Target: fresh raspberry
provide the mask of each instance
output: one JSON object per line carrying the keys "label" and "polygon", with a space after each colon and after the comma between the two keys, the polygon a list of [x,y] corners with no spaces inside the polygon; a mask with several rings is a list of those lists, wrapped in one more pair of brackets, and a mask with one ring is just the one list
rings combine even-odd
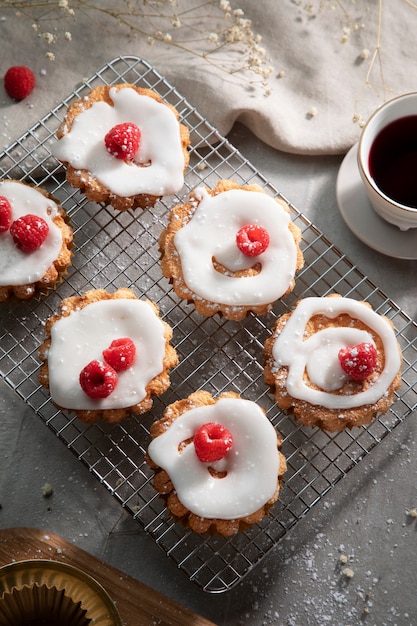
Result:
{"label": "fresh raspberry", "polygon": [[375,346],[371,343],[364,342],[352,347],[348,346],[340,349],[338,355],[341,366],[344,371],[351,379],[359,381],[364,380],[373,373],[377,363],[377,352]]}
{"label": "fresh raspberry", "polygon": [[211,462],[219,460],[224,457],[231,448],[233,443],[233,438],[231,433],[222,425],[217,423],[211,422],[204,424],[195,432],[194,439],[194,445],[197,456],[201,462]]}
{"label": "fresh raspberry", "polygon": [[9,229],[12,222],[12,211],[10,203],[6,197],[0,195],[0,232],[5,232]]}
{"label": "fresh raspberry", "polygon": [[270,240],[269,234],[263,227],[253,224],[242,226],[236,236],[236,242],[239,249],[242,253],[248,256],[258,256],[266,250],[269,244]]}
{"label": "fresh raspberry", "polygon": [[118,381],[118,377],[116,371],[109,365],[101,361],[93,360],[84,367],[80,374],[79,379],[80,384],[84,392],[90,397],[94,399],[106,398],[113,392],[117,385]]}
{"label": "fresh raspberry", "polygon": [[42,217],[31,214],[27,214],[16,220],[10,225],[10,233],[16,246],[23,252],[30,253],[36,250],[44,243],[49,231],[49,227],[45,220]]}
{"label": "fresh raspberry", "polygon": [[105,136],[105,145],[108,152],[117,158],[124,160],[132,160],[139,149],[141,134],[140,130],[134,123],[126,122],[114,126]]}
{"label": "fresh raspberry", "polygon": [[4,86],[6,91],[9,96],[17,100],[21,100],[27,97],[32,91],[35,85],[35,77],[31,69],[25,66],[13,66],[8,69],[4,77]]}
{"label": "fresh raspberry", "polygon": [[136,347],[133,341],[129,338],[121,338],[112,341],[109,348],[105,349],[102,353],[105,361],[117,372],[125,370],[131,367],[135,361],[136,353]]}

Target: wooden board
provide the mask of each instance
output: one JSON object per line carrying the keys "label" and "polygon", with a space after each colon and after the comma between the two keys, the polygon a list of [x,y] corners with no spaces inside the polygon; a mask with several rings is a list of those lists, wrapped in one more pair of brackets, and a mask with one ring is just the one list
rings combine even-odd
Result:
{"label": "wooden board", "polygon": [[116,604],[122,619],[124,626],[153,626],[157,624],[161,626],[215,626],[214,624],[149,587],[73,545],[58,536],[46,531],[30,528],[14,528],[10,529],[0,529],[0,567],[12,562],[30,559],[47,559],[64,562],[77,567],[90,575],[104,587]]}

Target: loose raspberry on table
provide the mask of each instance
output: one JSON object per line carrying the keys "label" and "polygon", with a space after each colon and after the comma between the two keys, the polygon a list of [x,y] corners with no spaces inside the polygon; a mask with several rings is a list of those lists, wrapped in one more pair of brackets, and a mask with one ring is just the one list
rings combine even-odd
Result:
{"label": "loose raspberry on table", "polygon": [[340,349],[338,355],[341,366],[343,370],[351,379],[359,381],[364,380],[372,374],[377,364],[377,352],[375,347],[372,343],[364,342],[353,347],[349,346]]}
{"label": "loose raspberry on table", "polygon": [[268,232],[261,226],[254,224],[249,224],[240,228],[236,236],[236,242],[239,249],[242,253],[248,256],[257,256],[264,252],[268,248],[270,240]]}
{"label": "loose raspberry on table", "polygon": [[116,372],[109,364],[97,360],[93,360],[84,367],[80,374],[79,379],[80,384],[84,392],[90,397],[94,399],[100,399],[108,397],[113,392],[117,385],[118,381],[118,377]]}
{"label": "loose raspberry on table", "polygon": [[105,136],[105,144],[107,151],[118,159],[127,160],[132,160],[137,152],[139,148],[141,136],[141,131],[134,123],[126,122],[114,126]]}
{"label": "loose raspberry on table", "polygon": [[195,432],[194,439],[194,445],[197,456],[201,462],[213,462],[221,459],[226,455],[233,445],[233,437],[229,430],[221,424],[210,422],[203,425]]}
{"label": "loose raspberry on table", "polygon": [[4,232],[8,231],[12,222],[12,211],[10,203],[8,199],[4,196],[0,196],[0,232]]}
{"label": "loose raspberry on table", "polygon": [[113,340],[109,347],[103,351],[103,359],[117,372],[126,370],[132,366],[135,360],[136,354],[136,347],[131,338],[120,338],[119,339]]}
{"label": "loose raspberry on table", "polygon": [[4,77],[4,86],[6,91],[9,96],[17,100],[21,100],[27,97],[33,90],[35,86],[35,77],[31,69],[25,66],[13,66],[8,69]]}
{"label": "loose raspberry on table", "polygon": [[49,227],[47,223],[42,217],[31,214],[27,214],[12,222],[10,229],[10,233],[16,246],[23,252],[30,253],[36,250],[44,243],[49,231]]}

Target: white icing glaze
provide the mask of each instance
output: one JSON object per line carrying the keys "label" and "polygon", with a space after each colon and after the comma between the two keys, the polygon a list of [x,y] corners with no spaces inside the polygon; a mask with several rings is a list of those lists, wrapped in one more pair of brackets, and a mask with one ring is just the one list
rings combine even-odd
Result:
{"label": "white icing glaze", "polygon": [[[187,287],[198,296],[213,302],[234,306],[252,306],[272,303],[287,291],[294,277],[297,259],[297,249],[292,235],[288,228],[290,216],[273,198],[262,192],[233,189],[211,196],[204,187],[194,190],[199,203],[190,221],[175,234],[174,243],[180,257],[183,275]],[[270,237],[270,243],[266,251],[256,257],[250,257],[242,253],[236,245],[236,235],[239,229],[246,224],[256,224],[266,228]],[[263,266],[257,275],[240,278],[218,272],[213,265],[213,258],[231,272],[247,269],[259,263]]]}
{"label": "white icing glaze", "polygon": [[[329,298],[312,297],[301,300],[275,341],[272,351],[275,367],[289,366],[289,370],[286,385],[288,393],[294,398],[331,409],[348,409],[375,403],[385,394],[400,368],[401,360],[394,331],[387,319],[381,316],[361,302],[348,298],[339,297]],[[338,395],[331,392],[341,388],[347,379],[340,365],[338,354],[340,348],[347,345],[352,346],[362,342],[374,343],[371,336],[368,332],[351,327],[321,329],[308,338],[302,339],[306,324],[314,315],[322,314],[331,319],[344,313],[363,322],[380,337],[383,343],[385,361],[383,370],[378,378],[364,391],[350,395]],[[306,368],[311,381],[320,387],[319,391],[312,388],[302,379]]]}
{"label": "white icing glaze", "polygon": [[[58,405],[64,408],[78,410],[97,410],[123,408],[135,405],[144,399],[146,395],[145,386],[163,370],[163,361],[165,350],[164,325],[147,301],[124,299],[114,299],[95,302],[56,321],[51,330],[51,344],[48,354],[49,386],[52,399]],[[92,399],[83,392],[79,383],[79,373],[93,359],[103,360],[102,351],[108,347],[113,340],[122,337],[130,337],[136,345],[136,360],[132,367],[118,374],[118,383],[114,392],[104,399]]]}
{"label": "white icing glaze", "polygon": [[43,218],[49,226],[49,232],[45,241],[38,249],[28,254],[20,251],[14,243],[9,230],[0,234],[0,286],[33,284],[42,278],[60,252],[62,245],[62,235],[60,230],[51,219],[58,214],[58,207],[52,200],[47,198],[35,188],[15,181],[2,181],[0,185],[0,195],[6,197],[11,204],[13,221],[29,213]]}
{"label": "white icing glaze", "polygon": [[[275,493],[279,468],[279,455],[277,449],[277,437],[273,427],[260,407],[252,401],[234,398],[221,398],[214,405],[197,407],[185,412],[174,421],[167,431],[153,440],[148,449],[149,456],[155,463],[167,471],[182,504],[195,514],[210,519],[235,519],[249,515],[263,506]],[[233,446],[226,456],[219,461],[208,463],[199,462],[192,442],[179,452],[179,444],[193,437],[198,428],[208,422],[222,423],[231,433],[233,438]],[[209,467],[228,474],[222,478],[213,477],[209,472]]]}
{"label": "white icing glaze", "polygon": [[[95,102],[91,107],[80,112],[75,118],[70,132],[63,136],[52,148],[52,152],[57,159],[68,163],[76,169],[86,170],[112,192],[122,197],[128,197],[140,194],[159,196],[171,194],[180,190],[184,183],[184,158],[181,144],[179,124],[172,110],[166,105],[148,96],[138,94],[133,88],[124,88],[117,90],[113,88],[109,91],[114,107],[103,101]],[[108,131],[116,125],[124,122],[131,122],[137,125],[141,132],[140,147],[133,161],[127,162],[110,155],[105,146],[104,138]]]}

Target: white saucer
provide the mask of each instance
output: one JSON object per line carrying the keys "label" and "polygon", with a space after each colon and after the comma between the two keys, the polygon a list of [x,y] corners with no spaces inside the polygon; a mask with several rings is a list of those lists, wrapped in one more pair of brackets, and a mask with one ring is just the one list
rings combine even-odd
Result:
{"label": "white saucer", "polygon": [[417,228],[402,231],[379,217],[372,207],[367,197],[357,165],[357,144],[355,144],[346,155],[339,170],[336,186],[336,194],[340,212],[345,222],[352,232],[363,242],[375,250],[389,256],[400,259],[417,260]]}

